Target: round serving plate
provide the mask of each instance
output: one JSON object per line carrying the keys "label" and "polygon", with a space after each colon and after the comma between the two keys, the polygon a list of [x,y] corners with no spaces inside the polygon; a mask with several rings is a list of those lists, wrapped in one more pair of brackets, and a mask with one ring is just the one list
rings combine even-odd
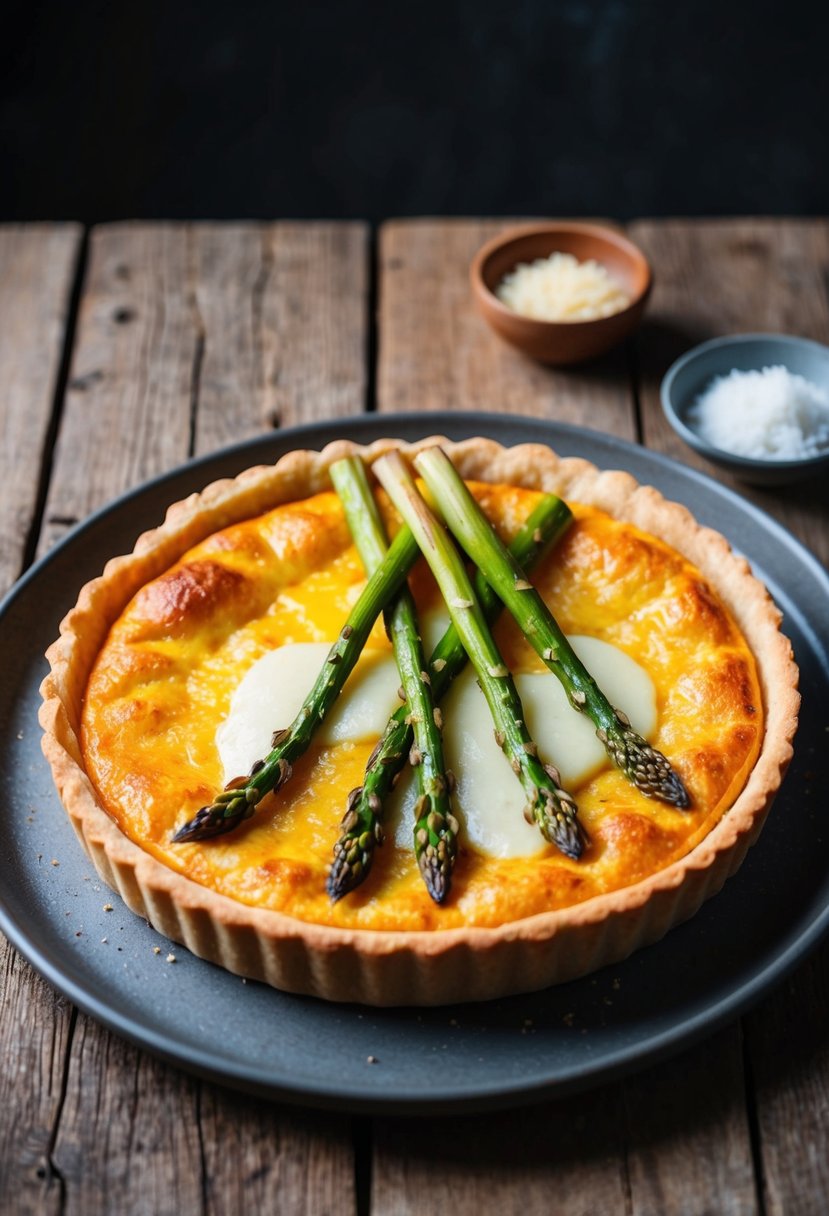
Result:
{"label": "round serving plate", "polygon": [[[0,607],[0,765],[5,775],[4,847],[0,852],[0,928],[37,970],[85,1012],[144,1048],[206,1078],[280,1100],[360,1111],[426,1113],[493,1108],[557,1095],[602,1082],[674,1053],[734,1018],[771,989],[813,948],[829,924],[829,834],[820,830],[819,792],[829,787],[829,754],[825,735],[829,698],[829,578],[813,557],[773,520],[721,485],[660,455],[595,432],[530,418],[467,413],[369,416],[280,431],[194,461],[124,496],[75,529],[21,580]],[[109,557],[131,550],[138,533],[161,522],[168,504],[220,478],[302,447],[318,449],[337,437],[366,443],[386,435],[412,441],[429,433],[459,439],[480,433],[508,445],[531,441],[629,473],[689,507],[701,522],[718,528],[749,560],[782,609],[802,672],[803,711],[794,760],[762,835],[738,874],[692,920],[625,962],[564,986],[490,1003],[433,1009],[375,1009],[291,996],[234,976],[173,945],[125,908],[100,881],[73,834],[40,751],[38,686],[47,668],[42,657],[83,582],[98,574]]]}

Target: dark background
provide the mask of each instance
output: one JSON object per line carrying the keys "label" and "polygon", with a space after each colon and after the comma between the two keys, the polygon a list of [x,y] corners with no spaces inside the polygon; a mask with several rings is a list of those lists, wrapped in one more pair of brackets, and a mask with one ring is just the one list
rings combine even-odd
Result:
{"label": "dark background", "polygon": [[221,3],[187,0],[145,4],[15,0],[4,8],[0,53],[0,219],[111,219],[131,217],[366,217],[414,214],[584,214],[613,216],[732,213],[809,214],[829,212],[829,5],[718,0],[588,0],[434,3]]}

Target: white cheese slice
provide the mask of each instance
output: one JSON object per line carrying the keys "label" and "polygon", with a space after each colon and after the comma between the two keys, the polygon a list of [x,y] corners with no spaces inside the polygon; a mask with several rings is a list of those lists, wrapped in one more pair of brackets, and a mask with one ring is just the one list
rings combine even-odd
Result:
{"label": "white cheese slice", "polygon": [[[470,667],[453,684],[444,701],[444,737],[447,765],[457,776],[456,808],[468,843],[494,857],[528,856],[547,847],[536,827],[523,820],[524,792],[495,740],[491,715]],[[292,722],[329,651],[326,643],[287,645],[263,657],[248,671],[233,696],[229,717],[216,734],[226,780],[248,771],[254,760],[268,752],[272,730]],[[565,788],[576,786],[608,762],[590,719],[572,709],[558,680],[549,673],[518,673],[515,678],[530,732],[538,744],[541,757],[559,768]],[[372,740],[379,737],[391,713],[397,708],[399,678],[393,658],[385,652],[364,652],[333,711],[316,736],[323,743]],[[647,739],[656,728],[655,688],[646,671],[621,650],[596,638],[577,636],[569,640],[611,701],[628,715],[634,728]],[[415,783],[410,770],[401,780],[386,809],[387,830],[403,848],[411,845]]]}
{"label": "white cheese slice", "polygon": [[[269,751],[272,732],[290,725],[298,713],[307,694],[312,687],[330,649],[330,643],[291,643],[270,652],[253,664],[233,693],[228,717],[218,728],[216,739],[226,781],[248,772],[252,764]],[[336,705],[320,726],[315,738],[328,745],[349,741],[376,740],[381,734],[390,716],[401,704],[397,695],[400,679],[393,658],[385,651],[365,649],[352,672]]]}

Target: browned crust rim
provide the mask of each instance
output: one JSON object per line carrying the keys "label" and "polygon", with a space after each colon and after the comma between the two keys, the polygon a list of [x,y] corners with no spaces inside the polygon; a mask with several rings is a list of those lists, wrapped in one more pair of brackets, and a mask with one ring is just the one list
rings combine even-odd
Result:
{"label": "browned crust rim", "polygon": [[111,624],[140,586],[159,575],[190,548],[215,531],[280,504],[329,488],[327,467],[348,452],[358,452],[370,463],[392,447],[409,456],[439,440],[431,437],[410,445],[384,439],[365,447],[339,440],[319,452],[293,451],[272,466],[249,469],[233,480],[221,480],[169,508],[163,525],[140,537],[133,553],[110,560],[101,576],[86,585],[46,655],[51,668],[42,685],[43,747],[65,808],[102,878],[157,929],[228,969],[295,991],[378,1004],[435,1003],[494,997],[562,981],[623,957],[686,918],[733,873],[756,838],[791,757],[798,712],[797,671],[788,640],[780,633],[780,614],[769,595],[720,534],[699,525],[686,509],[620,471],[603,471],[579,458],[561,458],[541,444],[507,448],[481,437],[456,443],[440,439],[464,477],[549,491],[596,506],[659,537],[688,557],[711,581],[737,621],[757,659],[766,712],[765,734],[759,758],[736,802],[709,834],[683,858],[634,885],[559,911],[542,913],[497,927],[401,932],[325,927],[236,902],[173,871],[123,834],[104,810],[83,767],[79,738],[81,705],[90,669]]}

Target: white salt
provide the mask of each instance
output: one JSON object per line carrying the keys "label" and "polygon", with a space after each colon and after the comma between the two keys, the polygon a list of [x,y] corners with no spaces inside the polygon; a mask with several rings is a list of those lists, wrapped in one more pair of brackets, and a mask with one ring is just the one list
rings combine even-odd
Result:
{"label": "white salt", "polygon": [[715,447],[743,457],[773,460],[789,460],[818,455],[829,450],[829,392],[803,377],[790,373],[784,366],[772,366],[759,371],[734,371],[714,380],[689,409],[689,417],[699,434]]}

